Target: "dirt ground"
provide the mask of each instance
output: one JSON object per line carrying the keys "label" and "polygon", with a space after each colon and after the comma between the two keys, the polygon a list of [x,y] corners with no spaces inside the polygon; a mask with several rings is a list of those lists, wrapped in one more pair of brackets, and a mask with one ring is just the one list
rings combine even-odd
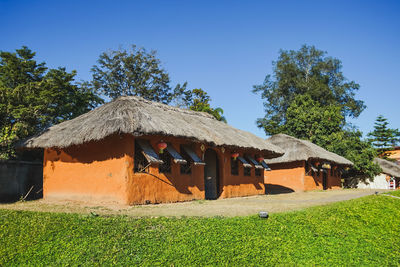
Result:
{"label": "dirt ground", "polygon": [[373,194],[377,191],[382,192],[386,190],[374,190],[347,189],[343,190],[321,191],[302,192],[274,195],[264,195],[213,200],[198,200],[187,202],[164,204],[158,204],[131,206],[112,203],[91,203],[86,201],[66,200],[40,200],[20,202],[5,204],[0,204],[0,209],[24,210],[50,212],[77,213],[87,214],[94,213],[100,215],[125,215],[135,217],[157,217],[164,216],[168,217],[199,216],[204,217],[223,216],[227,217],[251,215],[258,214],[259,211],[267,211],[271,213],[303,209],[307,207],[326,204],[334,202],[347,200]]}

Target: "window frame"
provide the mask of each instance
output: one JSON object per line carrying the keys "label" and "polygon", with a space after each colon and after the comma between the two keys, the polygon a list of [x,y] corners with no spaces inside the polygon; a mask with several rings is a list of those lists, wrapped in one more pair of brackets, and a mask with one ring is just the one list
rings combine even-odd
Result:
{"label": "window frame", "polygon": [[180,174],[185,175],[191,175],[192,173],[193,162],[192,158],[188,155],[184,148],[183,149],[184,144],[180,144],[179,148],[180,150],[179,152],[182,157],[182,158],[186,160],[186,163],[184,164],[180,164]]}
{"label": "window frame", "polygon": [[234,158],[230,157],[230,163],[231,171],[231,175],[238,176],[239,174],[239,160],[237,159],[235,160]]}
{"label": "window frame", "polygon": [[147,159],[144,155],[142,149],[136,140],[135,139],[134,148],[134,173],[148,173],[149,171],[150,162]]}
{"label": "window frame", "polygon": [[164,152],[159,154],[159,158],[164,162],[158,165],[158,169],[159,173],[167,174],[171,174],[172,172],[172,162],[173,158],[167,150],[164,150]]}

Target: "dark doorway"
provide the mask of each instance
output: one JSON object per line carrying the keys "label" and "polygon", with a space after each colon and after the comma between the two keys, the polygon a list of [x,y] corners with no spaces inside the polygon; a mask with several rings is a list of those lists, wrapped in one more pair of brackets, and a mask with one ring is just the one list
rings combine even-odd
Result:
{"label": "dark doorway", "polygon": [[321,173],[323,173],[323,181],[322,179],[323,186],[323,190],[327,190],[327,171],[325,170]]}
{"label": "dark doorway", "polygon": [[214,150],[210,149],[207,149],[204,156],[205,167],[204,168],[204,173],[205,195],[205,199],[217,199],[218,197],[218,182],[219,176],[218,159],[217,154]]}

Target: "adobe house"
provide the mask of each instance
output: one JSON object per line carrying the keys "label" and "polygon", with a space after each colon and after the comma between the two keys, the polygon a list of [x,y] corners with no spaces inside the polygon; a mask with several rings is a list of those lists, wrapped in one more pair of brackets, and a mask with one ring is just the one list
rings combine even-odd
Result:
{"label": "adobe house", "polygon": [[381,167],[382,171],[379,175],[376,176],[372,179],[368,179],[365,181],[358,181],[357,188],[364,189],[395,189],[400,187],[400,166],[393,162],[383,159],[379,158],[375,158],[374,161],[376,163]]}
{"label": "adobe house", "polygon": [[336,189],[341,188],[341,170],[346,167],[353,166],[352,162],[334,153],[328,151],[308,141],[295,138],[285,134],[277,134],[266,140],[268,142],[279,147],[285,151],[284,155],[280,157],[265,160],[271,170],[265,173],[265,184],[267,193],[279,193],[299,191],[306,191],[320,189]]}
{"label": "adobe house", "polygon": [[24,142],[25,148],[44,148],[43,179],[43,190],[44,198],[80,199],[90,199],[131,204],[142,204],[184,201],[198,199],[214,199],[264,194],[264,159],[283,155],[281,149],[250,133],[236,129],[206,113],[187,110],[149,101],[139,97],[132,96],[119,98],[78,117],[51,127],[39,135],[31,138]]}

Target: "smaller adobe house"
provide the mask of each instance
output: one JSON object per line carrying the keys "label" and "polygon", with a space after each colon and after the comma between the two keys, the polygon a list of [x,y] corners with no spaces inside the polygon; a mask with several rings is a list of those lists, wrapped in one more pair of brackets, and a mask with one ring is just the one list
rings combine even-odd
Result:
{"label": "smaller adobe house", "polygon": [[129,204],[141,204],[185,201],[197,199],[212,199],[264,194],[264,159],[283,155],[281,149],[250,133],[234,128],[206,113],[186,110],[146,100],[140,97],[131,96],[119,98],[78,117],[51,127],[39,135],[29,139],[23,144],[27,148],[44,148],[43,179],[43,192],[44,198],[54,197],[66,199],[91,199]]}
{"label": "smaller adobe house", "polygon": [[304,191],[320,189],[336,189],[341,188],[341,173],[342,169],[353,165],[352,162],[336,154],[330,152],[306,140],[301,140],[285,134],[277,134],[267,139],[268,142],[281,148],[285,151],[284,155],[280,157],[265,160],[271,170],[265,173],[265,184],[267,193],[280,193],[298,191]]}
{"label": "smaller adobe house", "polygon": [[400,166],[393,162],[383,159],[379,158],[375,158],[374,161],[376,163],[381,167],[382,171],[379,175],[375,176],[374,179],[368,179],[365,181],[359,181],[356,187],[362,189],[394,189],[400,187]]}

